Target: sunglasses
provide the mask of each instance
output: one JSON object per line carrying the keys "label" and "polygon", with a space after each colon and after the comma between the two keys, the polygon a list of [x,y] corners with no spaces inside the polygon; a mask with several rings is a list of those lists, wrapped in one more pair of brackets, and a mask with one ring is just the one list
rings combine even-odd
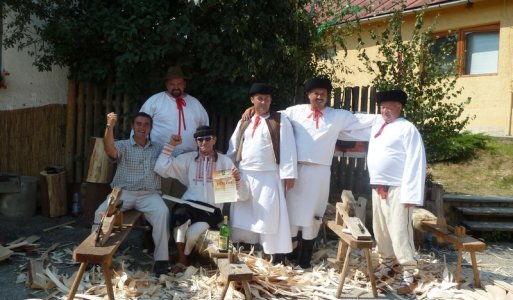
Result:
{"label": "sunglasses", "polygon": [[203,136],[205,137],[200,137],[196,138],[196,141],[201,142],[205,141],[208,142],[211,140],[212,140],[213,137],[211,136]]}

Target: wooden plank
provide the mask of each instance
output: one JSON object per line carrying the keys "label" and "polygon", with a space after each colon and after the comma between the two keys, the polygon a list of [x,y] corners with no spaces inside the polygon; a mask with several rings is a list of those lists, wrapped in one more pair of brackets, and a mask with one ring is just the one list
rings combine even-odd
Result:
{"label": "wooden plank", "polygon": [[73,260],[80,262],[85,262],[95,264],[101,264],[110,262],[112,256],[131,231],[131,229],[142,214],[137,211],[131,210],[124,213],[122,227],[112,233],[104,246],[99,247],[95,246],[96,233],[92,233],[73,251]]}
{"label": "wooden plank", "polygon": [[376,87],[374,86],[372,86],[370,91],[369,108],[369,113],[372,114],[378,113],[376,97]]}
{"label": "wooden plank", "polygon": [[13,251],[7,248],[0,245],[0,261],[2,261],[9,258],[13,253]]}
{"label": "wooden plank", "polygon": [[372,236],[364,225],[359,218],[355,217],[349,217],[345,222],[345,223],[353,236],[358,240],[372,240]]}
{"label": "wooden plank", "polygon": [[511,197],[488,196],[465,195],[457,194],[452,194],[446,193],[443,195],[444,201],[449,202],[473,202],[481,204],[494,203],[513,203],[513,198]]}
{"label": "wooden plank", "polygon": [[76,104],[77,104],[76,93],[76,81],[71,78],[68,82],[67,104],[66,121],[66,129],[65,152],[65,163],[67,174],[67,182],[74,182],[74,172],[75,142],[74,138],[76,134],[76,113],[77,109]]}
{"label": "wooden plank", "polygon": [[481,216],[487,216],[491,215],[498,216],[513,216],[513,207],[454,207],[454,209],[460,212],[465,215]]}
{"label": "wooden plank", "polygon": [[78,157],[82,159],[75,159],[75,182],[82,182],[83,172],[83,164],[84,134],[85,130],[84,125],[85,112],[84,109],[85,105],[84,98],[85,84],[82,82],[80,82],[78,92],[78,96],[76,106],[76,114],[75,118],[76,124],[75,143],[75,155],[72,157]]}
{"label": "wooden plank", "polygon": [[446,241],[451,243],[456,249],[461,249],[467,251],[484,251],[486,247],[485,243],[474,238],[468,235],[461,238],[449,231],[448,227],[444,227],[437,225],[435,220],[430,220],[428,221],[423,221],[422,224],[423,229],[432,232],[437,238],[441,238]]}
{"label": "wooden plank", "polygon": [[463,224],[468,228],[473,231],[513,231],[513,222],[502,222],[480,221],[462,221]]}
{"label": "wooden plank", "polygon": [[35,289],[47,289],[51,288],[55,286],[52,281],[47,278],[45,274],[43,262],[42,260],[30,259],[28,266],[28,287]]}
{"label": "wooden plank", "polygon": [[368,248],[372,248],[372,244],[373,244],[372,240],[358,240],[356,239],[349,233],[344,232],[342,226],[335,223],[336,222],[331,220],[327,222],[328,227],[342,240],[352,248],[361,248],[359,249]]}

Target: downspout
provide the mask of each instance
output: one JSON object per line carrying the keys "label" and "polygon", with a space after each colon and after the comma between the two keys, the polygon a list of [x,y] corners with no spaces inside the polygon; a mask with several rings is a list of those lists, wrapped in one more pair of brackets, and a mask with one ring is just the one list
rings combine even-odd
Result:
{"label": "downspout", "polygon": [[508,136],[510,136],[512,135],[512,131],[513,111],[513,80],[511,82],[510,89],[510,93],[511,97],[510,104],[509,123],[508,130]]}

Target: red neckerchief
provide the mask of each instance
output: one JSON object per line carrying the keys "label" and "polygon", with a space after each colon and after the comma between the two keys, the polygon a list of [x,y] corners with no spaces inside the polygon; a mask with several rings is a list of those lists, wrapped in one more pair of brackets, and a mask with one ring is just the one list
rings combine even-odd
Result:
{"label": "red neckerchief", "polygon": [[184,99],[180,97],[181,98],[176,98],[176,101],[178,112],[179,117],[178,115],[179,122],[178,127],[178,135],[182,134],[181,133],[182,122],[183,120],[183,129],[186,130],[186,124],[184,114],[183,107],[186,106],[186,103]]}
{"label": "red neckerchief", "polygon": [[253,126],[253,129],[251,137],[253,137],[256,129],[258,126],[260,122],[261,118],[258,114],[257,116],[256,114]]}
{"label": "red neckerchief", "polygon": [[311,118],[311,116],[316,123],[316,128],[318,128],[319,118],[321,118],[323,115],[323,113],[319,110],[317,108],[313,109],[311,107],[312,112],[311,113],[308,117],[309,118]]}
{"label": "red neckerchief", "polygon": [[374,136],[374,138],[376,138],[380,136],[383,131],[385,126],[389,124],[388,122],[385,122]]}

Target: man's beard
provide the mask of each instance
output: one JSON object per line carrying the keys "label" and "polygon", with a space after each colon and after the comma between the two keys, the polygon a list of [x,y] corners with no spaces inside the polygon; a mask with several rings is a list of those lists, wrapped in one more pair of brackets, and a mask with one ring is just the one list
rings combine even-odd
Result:
{"label": "man's beard", "polygon": [[171,91],[171,95],[174,97],[178,97],[182,96],[182,91],[179,89],[174,89]]}

